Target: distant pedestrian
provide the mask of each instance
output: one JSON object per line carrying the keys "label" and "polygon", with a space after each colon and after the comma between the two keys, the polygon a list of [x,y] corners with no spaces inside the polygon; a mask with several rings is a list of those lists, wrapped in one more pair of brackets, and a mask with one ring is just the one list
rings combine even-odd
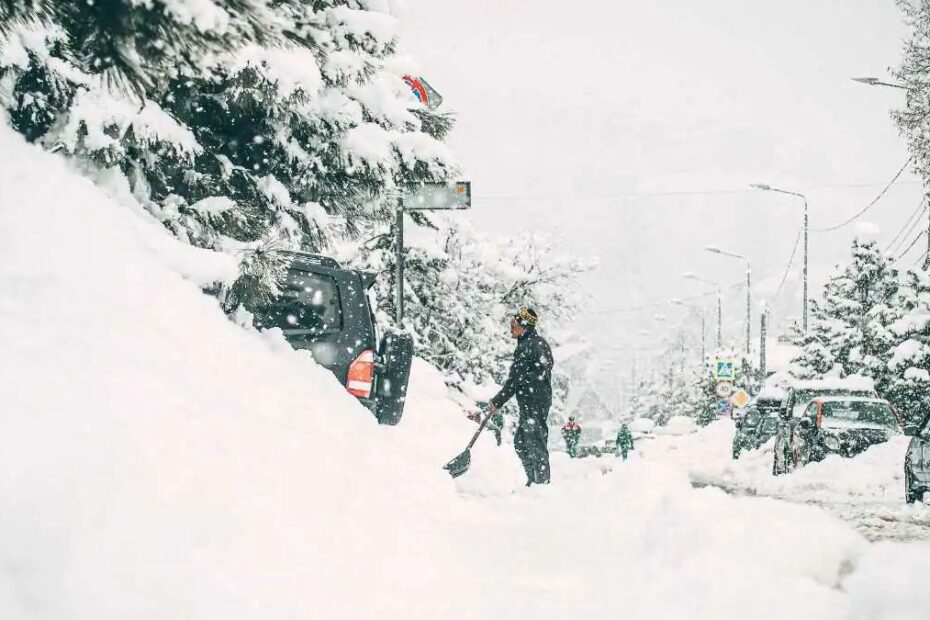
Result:
{"label": "distant pedestrian", "polygon": [[575,458],[577,446],[580,440],[581,432],[581,426],[576,422],[574,417],[570,417],[566,423],[562,428],[562,435],[566,445],[566,450],[570,457]]}
{"label": "distant pedestrian", "polygon": [[539,317],[533,309],[523,307],[510,321],[511,336],[517,343],[508,377],[502,389],[489,403],[490,410],[495,413],[515,395],[520,411],[514,438],[515,449],[522,463],[527,476],[527,486],[534,484],[548,484],[550,480],[547,419],[551,403],[551,376],[553,361],[551,350],[548,344],[537,332]]}
{"label": "distant pedestrian", "polygon": [[616,451],[618,455],[622,456],[623,460],[627,459],[629,451],[633,450],[634,446],[633,438],[627,424],[625,423],[621,425],[616,438]]}

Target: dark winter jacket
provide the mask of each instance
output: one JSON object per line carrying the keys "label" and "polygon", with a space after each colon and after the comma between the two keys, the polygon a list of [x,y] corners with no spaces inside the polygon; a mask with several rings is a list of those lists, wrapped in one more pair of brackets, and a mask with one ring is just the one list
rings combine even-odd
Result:
{"label": "dark winter jacket", "polygon": [[551,405],[551,373],[553,366],[553,360],[551,350],[548,344],[535,329],[529,329],[519,338],[508,377],[502,389],[491,401],[498,409],[515,396],[523,412],[546,416]]}

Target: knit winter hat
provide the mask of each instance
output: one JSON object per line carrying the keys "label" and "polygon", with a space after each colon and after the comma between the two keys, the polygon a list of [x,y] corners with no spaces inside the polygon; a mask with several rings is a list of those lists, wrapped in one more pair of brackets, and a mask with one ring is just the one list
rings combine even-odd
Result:
{"label": "knit winter hat", "polygon": [[534,328],[537,326],[539,319],[538,315],[533,309],[524,307],[519,310],[519,312],[514,316],[514,320],[524,328]]}

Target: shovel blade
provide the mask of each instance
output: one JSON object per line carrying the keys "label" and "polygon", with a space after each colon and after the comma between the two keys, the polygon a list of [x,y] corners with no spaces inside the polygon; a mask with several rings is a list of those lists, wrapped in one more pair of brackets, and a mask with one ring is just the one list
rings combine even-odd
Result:
{"label": "shovel blade", "polygon": [[466,450],[446,464],[444,467],[450,474],[453,478],[457,478],[467,472],[470,466],[470,450]]}

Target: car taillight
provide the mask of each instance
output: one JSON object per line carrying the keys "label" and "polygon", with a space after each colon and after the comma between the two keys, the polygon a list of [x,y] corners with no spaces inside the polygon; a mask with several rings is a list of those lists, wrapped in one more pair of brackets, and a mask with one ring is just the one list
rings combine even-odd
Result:
{"label": "car taillight", "polygon": [[375,362],[374,352],[371,350],[365,350],[350,364],[348,372],[346,387],[348,392],[359,398],[368,398],[371,393],[374,376]]}

